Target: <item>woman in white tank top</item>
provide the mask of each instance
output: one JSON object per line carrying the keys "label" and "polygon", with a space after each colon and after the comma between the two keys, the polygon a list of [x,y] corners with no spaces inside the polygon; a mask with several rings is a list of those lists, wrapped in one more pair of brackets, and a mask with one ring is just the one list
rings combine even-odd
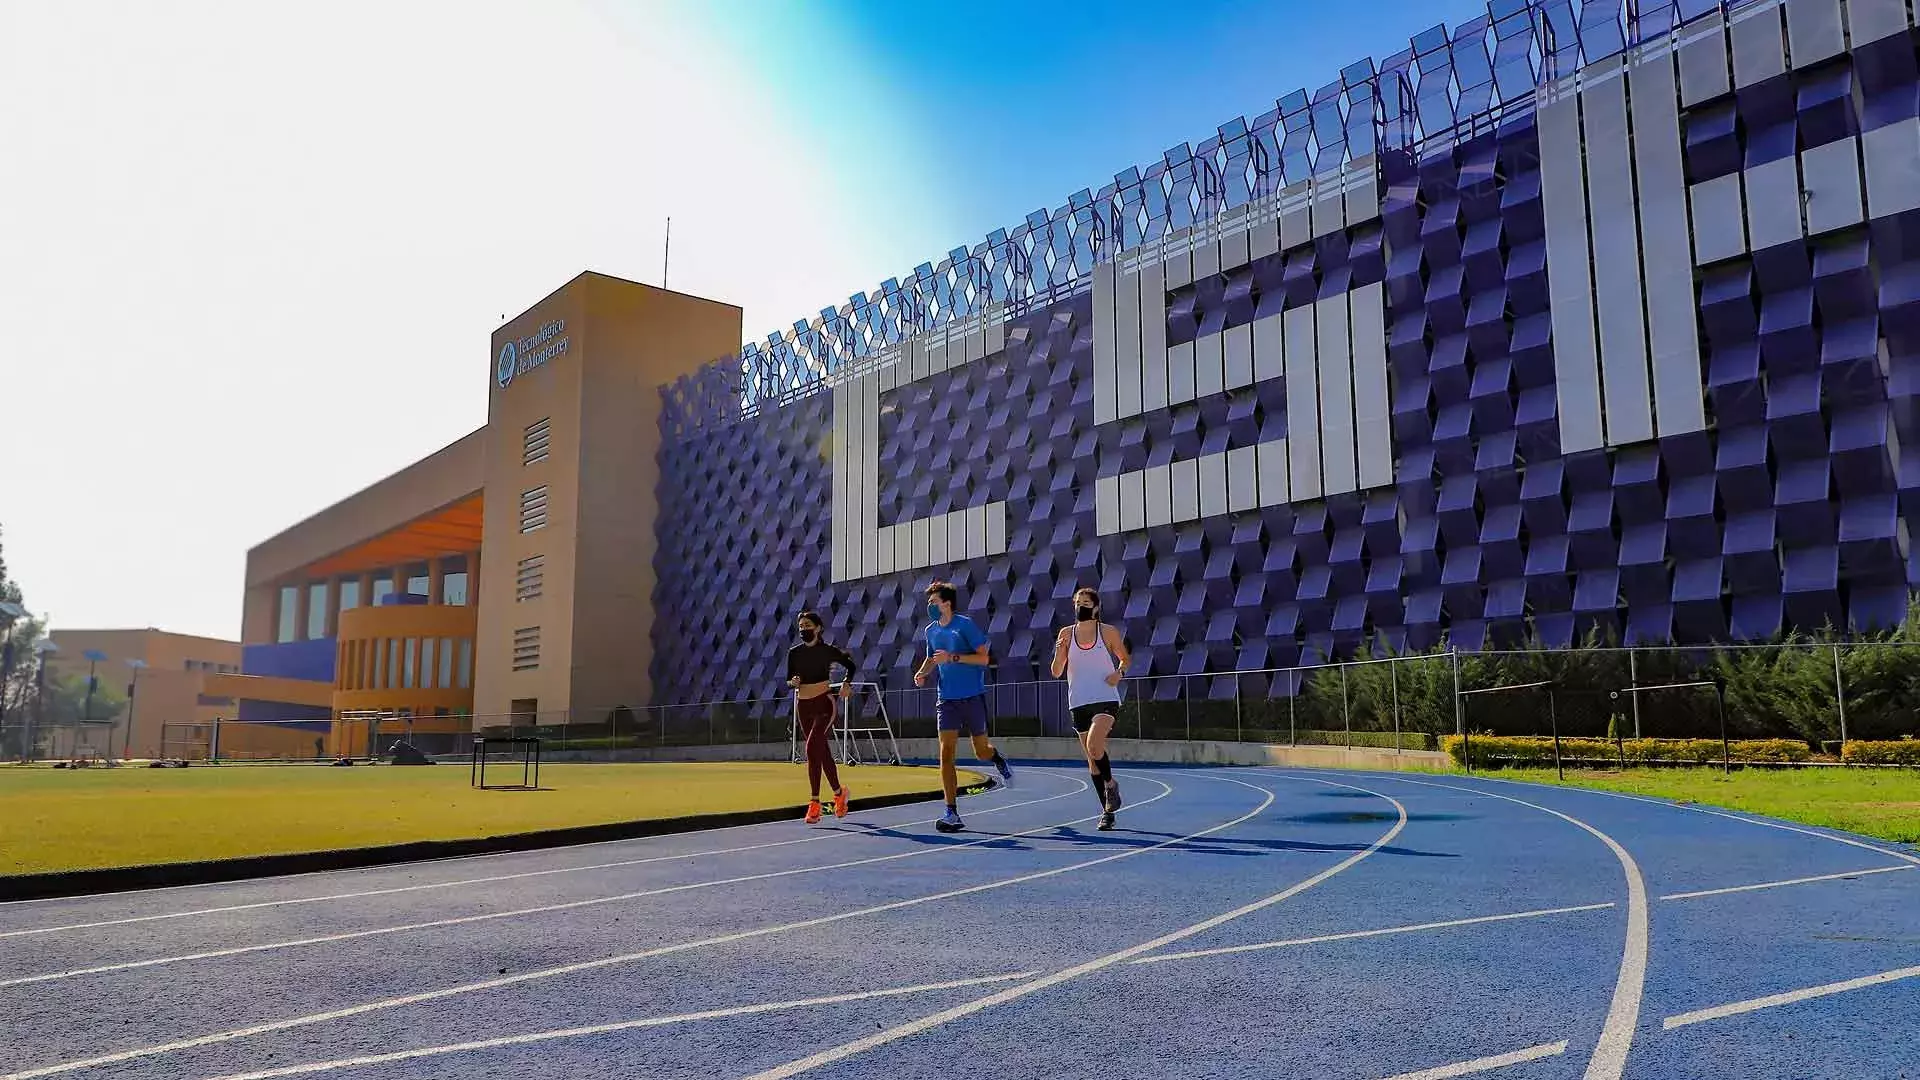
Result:
{"label": "woman in white tank top", "polygon": [[1088,763],[1094,791],[1103,808],[1099,828],[1107,831],[1114,827],[1114,814],[1122,806],[1119,788],[1112,775],[1106,744],[1117,715],[1120,693],[1119,686],[1130,659],[1120,630],[1099,620],[1099,596],[1092,588],[1081,588],[1074,596],[1076,622],[1061,629],[1056,639],[1052,668],[1053,677],[1067,679],[1068,701],[1074,725]]}

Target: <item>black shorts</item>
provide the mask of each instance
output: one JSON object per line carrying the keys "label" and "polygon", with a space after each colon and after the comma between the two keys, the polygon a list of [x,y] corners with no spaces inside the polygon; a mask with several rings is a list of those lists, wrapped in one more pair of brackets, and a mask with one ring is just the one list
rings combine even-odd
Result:
{"label": "black shorts", "polygon": [[1090,730],[1095,717],[1102,715],[1114,717],[1117,721],[1119,702],[1115,701],[1097,702],[1075,707],[1071,709],[1073,727],[1077,733],[1084,734]]}

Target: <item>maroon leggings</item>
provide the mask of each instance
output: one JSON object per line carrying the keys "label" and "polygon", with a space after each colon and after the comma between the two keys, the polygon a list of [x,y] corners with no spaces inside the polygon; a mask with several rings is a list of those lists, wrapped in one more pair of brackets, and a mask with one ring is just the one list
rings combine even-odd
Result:
{"label": "maroon leggings", "polygon": [[823,770],[830,787],[837,792],[840,788],[836,764],[831,753],[830,738],[837,712],[834,695],[830,692],[813,698],[799,700],[797,704],[798,719],[805,744],[809,782],[813,796],[817,799],[820,793],[820,783]]}

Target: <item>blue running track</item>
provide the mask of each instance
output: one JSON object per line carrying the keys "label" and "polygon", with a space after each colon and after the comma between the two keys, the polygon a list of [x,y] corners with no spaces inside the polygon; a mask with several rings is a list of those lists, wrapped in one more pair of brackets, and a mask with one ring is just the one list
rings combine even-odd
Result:
{"label": "blue running track", "polygon": [[1098,808],[1082,773],[1066,767],[1023,769],[1018,787],[966,800],[967,833],[935,834],[936,805],[900,807],[807,828],[799,822],[399,867],[0,906],[0,1080],[318,1076],[355,1080],[415,1078],[1100,1078],[1497,1078],[1920,1077],[1920,855],[1896,845],[1649,800],[1480,779],[1263,769],[1135,769],[1120,773],[1128,801],[1115,832],[1094,831]]}

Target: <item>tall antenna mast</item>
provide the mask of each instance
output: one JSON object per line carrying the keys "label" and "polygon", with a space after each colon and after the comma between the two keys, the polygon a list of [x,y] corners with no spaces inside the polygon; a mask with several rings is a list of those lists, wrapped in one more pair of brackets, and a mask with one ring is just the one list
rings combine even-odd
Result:
{"label": "tall antenna mast", "polygon": [[671,216],[666,219],[665,241],[663,248],[662,289],[667,288],[668,272],[670,260],[671,234]]}

